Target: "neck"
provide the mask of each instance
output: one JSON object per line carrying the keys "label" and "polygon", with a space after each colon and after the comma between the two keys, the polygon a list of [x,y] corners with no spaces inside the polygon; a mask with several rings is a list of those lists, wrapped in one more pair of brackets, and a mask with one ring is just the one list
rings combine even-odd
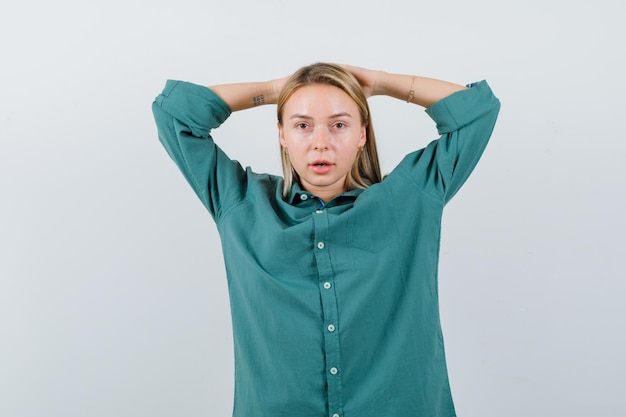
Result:
{"label": "neck", "polygon": [[337,196],[345,191],[344,187],[316,187],[308,185],[303,185],[303,189],[312,194],[320,198],[326,203],[330,201]]}

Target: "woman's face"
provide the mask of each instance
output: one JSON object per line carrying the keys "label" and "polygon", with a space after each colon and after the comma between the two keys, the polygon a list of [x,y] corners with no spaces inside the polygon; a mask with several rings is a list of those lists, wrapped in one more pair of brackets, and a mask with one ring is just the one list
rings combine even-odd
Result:
{"label": "woman's face", "polygon": [[358,107],[348,94],[336,87],[324,84],[313,84],[302,87],[294,92],[284,105],[282,115],[282,123],[278,125],[281,145],[287,150],[291,163],[298,174],[302,188],[326,201],[345,191],[345,179],[355,160],[359,148],[366,144],[366,127],[362,124]]}

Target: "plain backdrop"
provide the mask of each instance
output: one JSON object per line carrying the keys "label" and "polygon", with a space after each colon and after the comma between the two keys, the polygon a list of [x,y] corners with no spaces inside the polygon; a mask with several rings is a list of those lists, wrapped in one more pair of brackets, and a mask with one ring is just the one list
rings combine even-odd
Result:
{"label": "plain backdrop", "polygon": [[[0,10],[0,417],[230,416],[233,391],[233,360],[229,300],[216,226],[158,142],[150,107],[168,77],[204,84],[264,80],[288,75],[301,66],[318,61],[342,62],[387,71],[423,75],[463,83],[487,79],[503,105],[492,140],[474,174],[445,210],[441,254],[439,291],[450,378],[459,417],[623,416],[623,394],[626,387],[626,315],[625,290],[626,136],[624,129],[626,3],[621,0],[433,1],[320,0],[313,2],[279,0],[177,1],[53,1],[2,2]],[[231,157],[259,172],[280,173],[275,107],[269,106],[234,114],[213,136]],[[421,108],[385,97],[370,98],[384,172],[389,172],[405,154],[437,137],[434,125]]]}

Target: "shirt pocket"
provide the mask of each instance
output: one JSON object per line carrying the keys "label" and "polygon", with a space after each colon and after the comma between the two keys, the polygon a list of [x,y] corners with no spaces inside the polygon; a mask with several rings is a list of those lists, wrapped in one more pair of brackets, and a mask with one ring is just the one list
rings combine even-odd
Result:
{"label": "shirt pocket", "polygon": [[347,228],[347,243],[348,247],[360,249],[371,253],[375,253],[379,252],[393,243],[398,240],[398,232],[397,217],[395,213],[394,201],[390,193],[372,193],[368,193],[369,189],[360,195],[352,209],[348,211],[349,217]]}

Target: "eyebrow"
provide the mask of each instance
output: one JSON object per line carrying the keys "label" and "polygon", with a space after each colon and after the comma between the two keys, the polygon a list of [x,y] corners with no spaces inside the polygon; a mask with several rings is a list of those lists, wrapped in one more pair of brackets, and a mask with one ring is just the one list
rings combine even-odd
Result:
{"label": "eyebrow", "polygon": [[[303,114],[302,114],[297,113],[289,117],[289,119],[300,119],[311,120],[314,118],[313,117]],[[331,119],[341,117],[348,117],[352,118],[352,114],[345,112],[341,112],[332,115],[327,118]]]}

